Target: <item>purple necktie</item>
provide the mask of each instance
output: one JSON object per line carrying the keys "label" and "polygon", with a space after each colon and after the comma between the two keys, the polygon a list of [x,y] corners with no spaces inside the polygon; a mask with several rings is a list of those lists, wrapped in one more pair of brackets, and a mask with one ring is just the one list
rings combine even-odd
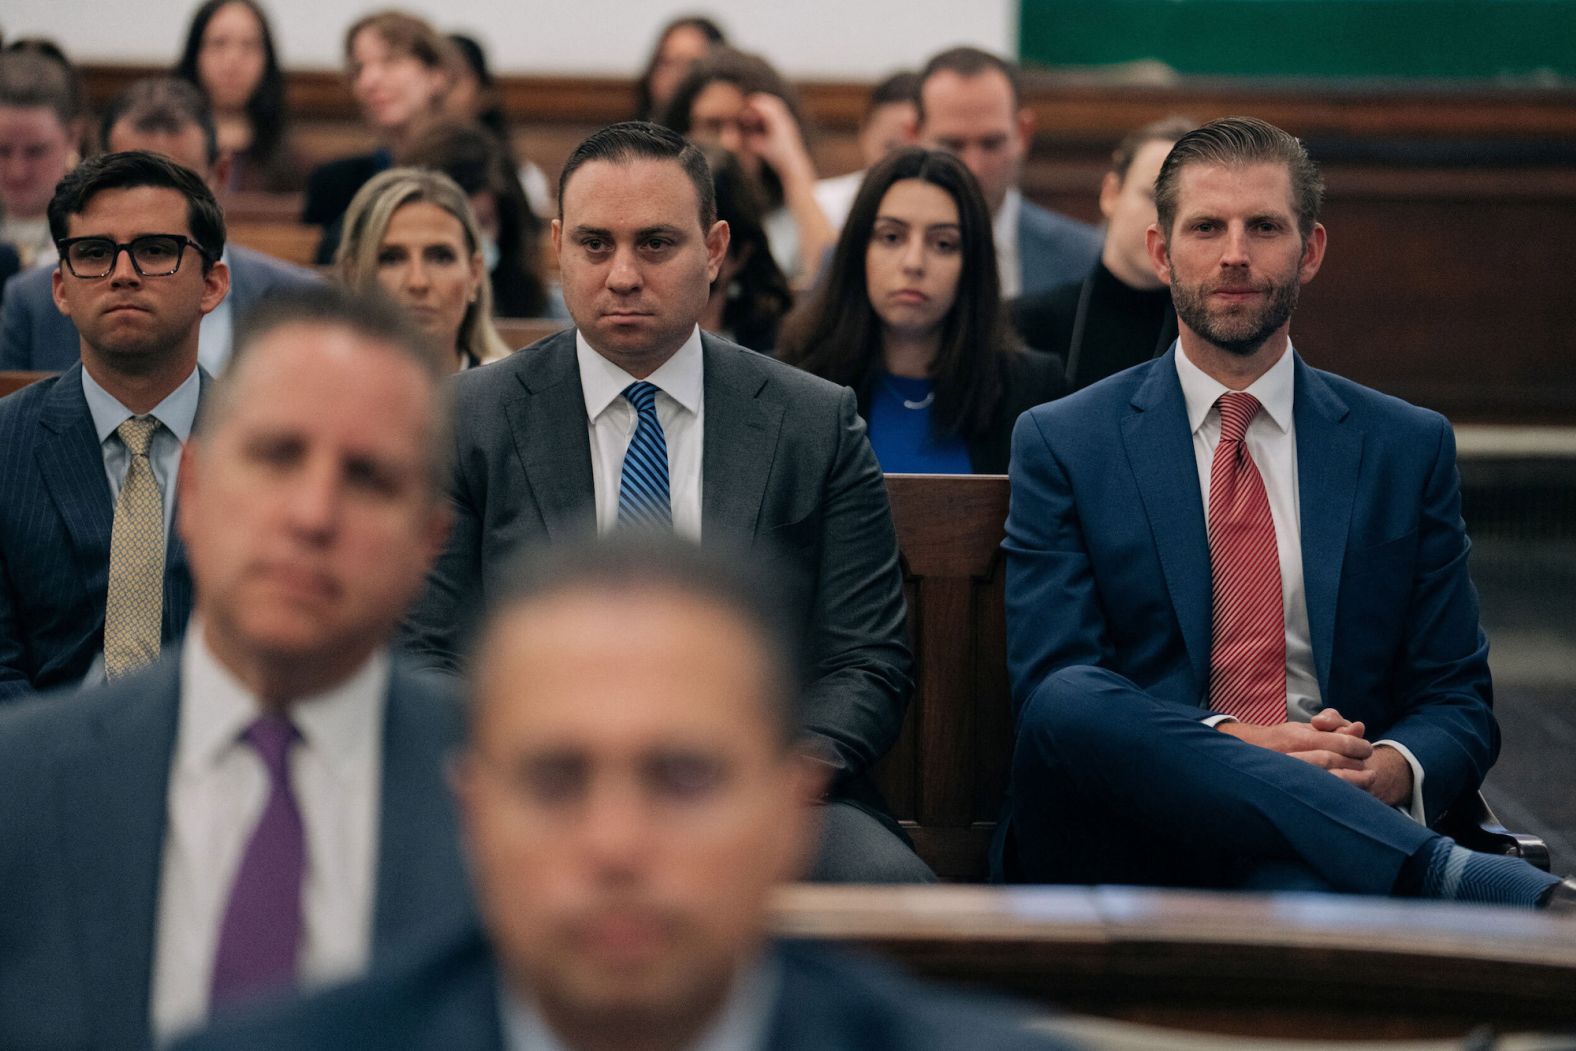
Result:
{"label": "purple necktie", "polygon": [[297,731],[286,717],[274,713],[260,717],[242,736],[258,753],[270,777],[268,799],[242,857],[222,921],[211,986],[212,1002],[216,1006],[288,986],[294,983],[302,923],[301,896],[305,852],[302,820],[289,784],[288,753]]}

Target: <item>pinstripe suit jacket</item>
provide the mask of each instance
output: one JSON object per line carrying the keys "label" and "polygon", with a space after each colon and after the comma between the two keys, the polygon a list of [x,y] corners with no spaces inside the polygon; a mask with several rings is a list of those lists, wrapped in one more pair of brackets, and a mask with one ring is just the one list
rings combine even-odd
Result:
{"label": "pinstripe suit jacket", "polygon": [[[82,387],[80,362],[56,378],[41,381],[0,400],[0,704],[37,691],[80,682],[102,649],[110,544],[114,510],[99,443]],[[166,646],[181,635],[192,608],[192,588],[183,546],[172,528],[167,547],[161,638]],[[203,374],[203,394],[210,380]]]}

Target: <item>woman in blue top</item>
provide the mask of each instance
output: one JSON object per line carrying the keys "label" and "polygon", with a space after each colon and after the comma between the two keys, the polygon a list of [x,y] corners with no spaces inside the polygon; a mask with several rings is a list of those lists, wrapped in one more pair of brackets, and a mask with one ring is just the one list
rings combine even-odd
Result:
{"label": "woman in blue top", "polygon": [[962,163],[950,154],[911,146],[893,153],[871,168],[860,189],[836,247],[825,282],[808,304],[785,322],[778,356],[801,368],[857,390],[875,454],[888,473],[1005,473],[1008,464],[1012,426],[1020,412],[1065,392],[1062,362],[1053,356],[1022,349],[1013,340],[1002,314],[990,216],[976,182]]}

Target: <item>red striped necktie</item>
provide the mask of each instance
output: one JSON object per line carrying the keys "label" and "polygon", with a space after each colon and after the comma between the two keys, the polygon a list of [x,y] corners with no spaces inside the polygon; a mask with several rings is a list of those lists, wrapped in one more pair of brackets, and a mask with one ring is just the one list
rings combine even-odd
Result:
{"label": "red striped necktie", "polygon": [[1212,709],[1248,723],[1267,725],[1286,722],[1285,627],[1281,579],[1274,526],[1263,481],[1244,441],[1247,428],[1262,406],[1248,393],[1228,392],[1218,400],[1221,429],[1212,464],[1208,512],[1208,526],[1213,582],[1213,624],[1210,695]]}

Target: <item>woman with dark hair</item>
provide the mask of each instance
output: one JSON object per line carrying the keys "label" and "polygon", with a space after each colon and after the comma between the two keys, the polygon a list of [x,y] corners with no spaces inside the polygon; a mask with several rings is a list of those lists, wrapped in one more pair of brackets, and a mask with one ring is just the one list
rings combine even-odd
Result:
{"label": "woman with dark hair", "polygon": [[779,346],[779,357],[806,370],[857,390],[875,454],[887,472],[938,473],[1004,473],[1008,465],[1012,427],[1020,412],[1065,392],[1060,359],[1018,347],[1002,314],[990,216],[975,179],[957,158],[944,152],[909,146],[891,154],[871,169],[857,195],[833,255],[828,277],[810,304],[787,319]]}
{"label": "woman with dark hair", "polygon": [[716,47],[727,44],[724,32],[716,22],[706,16],[693,15],[675,18],[663,28],[644,71],[636,85],[637,102],[635,119],[658,121],[673,93],[696,61]]}
{"label": "woman with dark hair", "polygon": [[288,148],[284,81],[267,17],[255,0],[206,0],[194,13],[175,75],[195,85],[205,94],[213,112],[221,155],[230,159],[226,190],[298,191],[303,185],[300,167]]}
{"label": "woman with dark hair", "polygon": [[407,159],[410,166],[440,171],[447,175],[466,193],[479,225],[484,263],[489,274],[495,317],[532,318],[553,314],[541,268],[541,222],[532,211],[507,154],[491,131],[477,125],[445,121],[430,125],[410,149]]}
{"label": "woman with dark hair", "polygon": [[815,197],[817,174],[806,143],[797,97],[789,83],[762,57],[720,46],[693,66],[668,103],[662,123],[702,146],[718,146],[736,155],[746,174],[759,180],[766,194],[768,208],[763,221],[773,254],[782,270],[798,283],[809,284],[818,272],[824,253],[836,237]]}
{"label": "woman with dark hair", "polygon": [[746,176],[734,155],[716,147],[704,151],[713,175],[718,219],[728,222],[730,230],[729,247],[699,323],[702,328],[757,351],[770,352],[775,346],[780,322],[792,304],[792,293],[787,280],[772,256],[761,221],[764,208],[756,181]]}

